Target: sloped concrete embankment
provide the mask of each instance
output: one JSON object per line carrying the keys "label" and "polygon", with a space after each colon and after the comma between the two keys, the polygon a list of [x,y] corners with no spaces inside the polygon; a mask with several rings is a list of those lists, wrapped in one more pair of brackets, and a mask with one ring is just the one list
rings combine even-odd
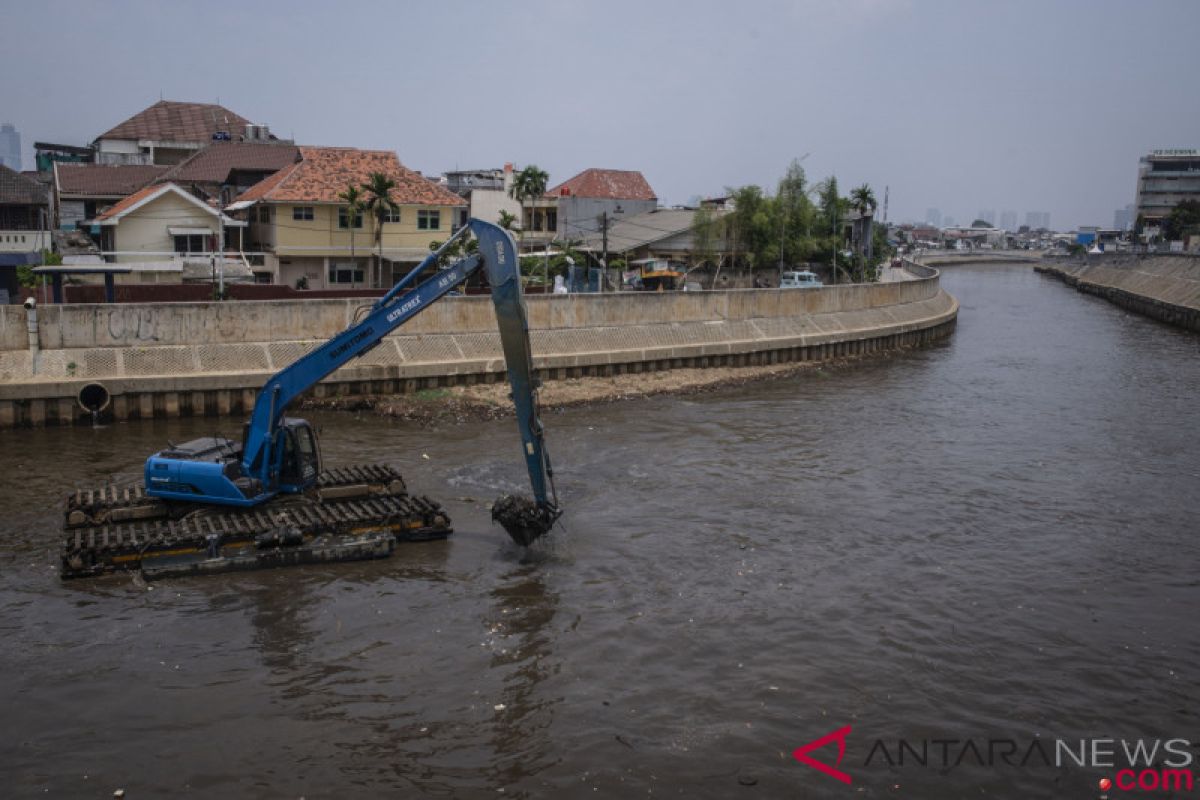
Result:
{"label": "sloped concrete embankment", "polygon": [[[29,337],[25,309],[0,306],[0,427],[88,422],[93,418],[80,403],[80,394],[105,404],[100,416],[107,419],[246,414],[267,378],[350,324],[362,310],[359,302],[346,300],[52,306],[39,308],[36,335]],[[937,270],[912,264],[915,280],[897,283],[827,287],[817,290],[741,290],[689,293],[637,293],[527,297],[536,365],[543,380],[691,367],[734,366],[822,360],[922,344],[949,335],[957,318],[958,302],[940,288]],[[489,297],[455,297],[439,303],[313,389],[314,396],[411,393],[428,388],[504,380],[504,363]]]}
{"label": "sloped concrete embankment", "polygon": [[1054,276],[1080,291],[1099,296],[1117,305],[1140,314],[1193,331],[1200,331],[1200,257],[1192,255],[1133,255],[1129,254],[1093,255],[1085,261],[1049,260],[1034,267],[1039,272]]}

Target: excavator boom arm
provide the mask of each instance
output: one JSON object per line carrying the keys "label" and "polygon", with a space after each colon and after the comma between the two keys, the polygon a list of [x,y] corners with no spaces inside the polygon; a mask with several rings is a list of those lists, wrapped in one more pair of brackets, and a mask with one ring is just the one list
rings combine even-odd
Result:
{"label": "excavator boom arm", "polygon": [[[532,503],[518,498],[502,498],[493,509],[493,515],[519,544],[527,544],[549,530],[561,513],[553,496],[552,470],[544,444],[542,426],[538,416],[537,383],[531,355],[527,313],[522,294],[517,251],[510,233],[493,224],[472,218],[467,226],[479,241],[478,253],[460,260],[417,285],[410,293],[399,295],[408,278],[377,302],[364,318],[270,378],[257,397],[249,425],[242,467],[269,486],[280,423],[289,404],[332,372],[376,346],[386,336],[465,281],[480,268],[485,266],[492,293],[526,464],[533,491]],[[409,276],[414,278],[465,232],[460,230]]]}

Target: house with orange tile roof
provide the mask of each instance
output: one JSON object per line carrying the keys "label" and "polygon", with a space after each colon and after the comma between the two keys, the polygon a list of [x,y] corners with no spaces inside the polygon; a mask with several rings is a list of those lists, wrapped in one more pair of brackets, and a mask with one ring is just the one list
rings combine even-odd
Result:
{"label": "house with orange tile roof", "polygon": [[[255,271],[275,282],[317,288],[356,288],[389,287],[429,253],[430,242],[444,240],[465,221],[467,202],[450,190],[403,166],[394,152],[348,148],[300,146],[299,159],[244,192],[225,211],[248,218],[247,249],[264,253],[264,264]],[[350,186],[360,187],[369,181],[372,173],[383,173],[396,184],[390,196],[400,209],[383,220],[379,231],[381,248],[375,246],[376,219],[366,211],[352,218],[340,196]]]}
{"label": "house with orange tile roof", "polygon": [[[240,235],[245,223],[232,219],[179,186],[170,182],[148,186],[130,194],[98,215],[94,221],[100,228],[101,252],[107,262],[132,266],[132,273],[118,277],[118,281],[149,282],[179,282],[191,279],[208,280],[214,265],[214,253],[236,253],[240,248]],[[247,260],[240,256],[226,257],[217,266],[222,269],[226,280],[253,279]],[[225,247],[218,249],[217,240],[223,231],[226,239]]]}
{"label": "house with orange tile roof", "polygon": [[535,218],[529,221],[535,234],[540,230],[552,229],[559,240],[576,240],[589,238],[600,231],[606,215],[610,222],[655,210],[658,202],[656,194],[640,171],[589,168],[548,190],[542,203],[553,203],[555,207],[554,225],[539,225],[535,207]]}
{"label": "house with orange tile roof", "polygon": [[172,182],[187,189],[200,198],[226,205],[230,203],[241,193],[299,159],[299,149],[289,142],[267,141],[213,141],[176,166],[161,168],[166,171],[154,180],[158,183]]}

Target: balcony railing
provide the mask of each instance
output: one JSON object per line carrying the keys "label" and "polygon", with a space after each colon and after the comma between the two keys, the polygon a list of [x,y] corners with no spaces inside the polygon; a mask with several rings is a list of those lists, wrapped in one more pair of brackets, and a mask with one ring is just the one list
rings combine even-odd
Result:
{"label": "balcony railing", "polygon": [[34,252],[51,248],[51,236],[48,231],[15,229],[0,229],[0,252]]}

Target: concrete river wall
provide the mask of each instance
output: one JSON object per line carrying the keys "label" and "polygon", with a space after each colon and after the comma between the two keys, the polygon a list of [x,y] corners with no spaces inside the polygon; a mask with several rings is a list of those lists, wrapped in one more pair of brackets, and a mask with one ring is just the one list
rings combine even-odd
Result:
{"label": "concrete river wall", "polygon": [[1093,255],[1084,260],[1052,259],[1035,266],[1037,271],[1054,276],[1083,292],[1097,295],[1134,312],[1194,331],[1200,331],[1200,257],[1193,255],[1137,255],[1127,254]]}
{"label": "concrete river wall", "polygon": [[[103,402],[106,420],[195,415],[247,414],[266,379],[353,322],[364,301],[327,300],[42,306],[36,310],[36,333],[29,332],[29,312],[19,306],[0,306],[0,428],[92,421],[79,396]],[[535,363],[542,378],[551,379],[700,366],[744,365],[827,359],[923,343],[950,334],[957,316],[958,302],[941,289],[936,269],[911,263],[912,280],[892,283],[832,286],[813,290],[740,290],[685,293],[632,293],[527,297]],[[451,297],[433,306],[363,356],[335,372],[311,391],[315,396],[413,392],[434,387],[503,380],[505,370],[490,297]]]}

